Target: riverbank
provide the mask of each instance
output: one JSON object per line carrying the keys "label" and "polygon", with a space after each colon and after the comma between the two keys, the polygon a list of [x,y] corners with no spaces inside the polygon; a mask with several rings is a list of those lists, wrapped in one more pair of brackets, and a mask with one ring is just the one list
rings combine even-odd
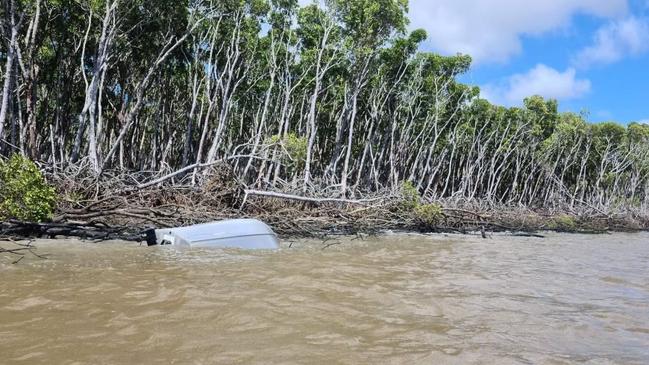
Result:
{"label": "riverbank", "polygon": [[534,233],[540,231],[550,231],[584,233],[603,233],[611,231],[640,231],[649,229],[649,220],[646,214],[630,210],[606,211],[590,205],[558,205],[548,208],[497,205],[481,200],[468,201],[447,199],[430,200],[419,196],[415,189],[407,185],[396,191],[385,191],[369,194],[341,197],[326,191],[313,189],[306,192],[287,188],[276,190],[249,189],[232,176],[221,172],[200,183],[188,184],[189,178],[177,181],[170,179],[149,179],[147,183],[137,183],[136,178],[128,179],[123,176],[94,180],[89,176],[53,175],[48,178],[55,187],[59,198],[51,221],[42,223],[28,223],[12,220],[0,223],[0,235],[13,238],[36,237],[78,237],[97,240],[118,239],[136,241],[143,240],[142,232],[149,228],[174,227],[231,218],[256,218],[268,223],[281,237],[322,237],[334,235],[376,234],[388,230],[426,233],[437,232],[451,232],[456,233],[481,232],[486,235],[490,232]]}

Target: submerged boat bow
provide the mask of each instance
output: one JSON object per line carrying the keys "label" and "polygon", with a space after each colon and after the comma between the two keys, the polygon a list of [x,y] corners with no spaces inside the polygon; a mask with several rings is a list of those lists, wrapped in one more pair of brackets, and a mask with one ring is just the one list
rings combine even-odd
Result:
{"label": "submerged boat bow", "polygon": [[183,227],[159,229],[152,230],[147,233],[147,241],[148,245],[171,245],[191,247],[226,247],[246,249],[277,249],[279,246],[277,235],[273,232],[271,228],[261,221],[254,219],[233,219]]}

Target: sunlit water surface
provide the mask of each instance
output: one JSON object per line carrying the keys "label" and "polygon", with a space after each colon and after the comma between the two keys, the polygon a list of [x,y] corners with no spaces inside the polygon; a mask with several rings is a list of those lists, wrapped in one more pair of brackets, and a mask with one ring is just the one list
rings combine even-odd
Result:
{"label": "sunlit water surface", "polygon": [[321,242],[311,241],[283,242],[283,248],[275,252],[251,252],[232,250],[180,250],[169,247],[147,247],[124,243],[87,244],[76,241],[39,241],[37,253],[50,255],[46,260],[30,257],[11,265],[15,257],[0,256],[0,364],[207,364],[226,363],[388,364],[649,364],[649,234],[621,234],[594,236],[549,234],[545,239],[496,236],[486,240],[469,236],[390,235],[382,237]]}

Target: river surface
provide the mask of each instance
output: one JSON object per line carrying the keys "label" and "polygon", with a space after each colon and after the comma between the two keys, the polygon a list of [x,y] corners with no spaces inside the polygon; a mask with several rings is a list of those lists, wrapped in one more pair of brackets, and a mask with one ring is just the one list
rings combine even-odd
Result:
{"label": "river surface", "polygon": [[621,234],[594,236],[549,234],[545,239],[495,236],[491,239],[462,236],[389,235],[371,238],[310,241],[282,242],[283,248],[274,252],[251,252],[232,250],[181,250],[170,247],[147,247],[118,242],[91,244],[74,241],[37,241],[38,253],[49,255],[48,259],[28,257],[13,265],[14,257],[0,255],[0,364],[235,364],[262,363],[303,364],[649,364],[649,234]]}

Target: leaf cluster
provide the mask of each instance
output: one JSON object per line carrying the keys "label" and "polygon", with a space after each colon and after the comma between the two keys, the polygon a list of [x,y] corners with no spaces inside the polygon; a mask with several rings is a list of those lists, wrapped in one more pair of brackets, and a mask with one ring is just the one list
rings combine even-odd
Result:
{"label": "leaf cluster", "polygon": [[16,219],[26,221],[40,222],[51,219],[54,210],[56,199],[56,194],[54,188],[49,185],[36,165],[31,161],[23,156],[16,154],[5,161],[0,161],[0,219]]}

